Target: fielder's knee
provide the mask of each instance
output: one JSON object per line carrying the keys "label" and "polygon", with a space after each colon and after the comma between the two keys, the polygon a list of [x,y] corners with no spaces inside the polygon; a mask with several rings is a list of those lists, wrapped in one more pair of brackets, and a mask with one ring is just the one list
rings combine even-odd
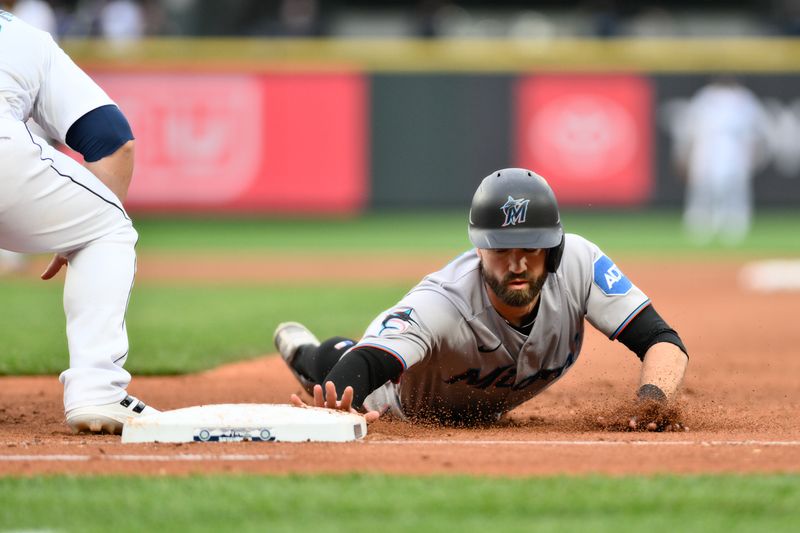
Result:
{"label": "fielder's knee", "polygon": [[132,221],[127,218],[123,218],[102,240],[109,242],[113,242],[121,244],[129,245],[132,247],[136,245],[139,236],[137,231],[133,226]]}

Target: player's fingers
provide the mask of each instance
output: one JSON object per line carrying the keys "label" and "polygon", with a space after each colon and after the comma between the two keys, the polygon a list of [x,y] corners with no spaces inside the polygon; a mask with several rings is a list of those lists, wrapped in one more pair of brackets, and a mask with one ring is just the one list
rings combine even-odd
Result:
{"label": "player's fingers", "polygon": [[369,411],[364,414],[364,417],[367,423],[369,423],[373,422],[379,418],[381,414],[377,411]]}
{"label": "player's fingers", "polygon": [[51,260],[44,272],[40,276],[42,280],[48,280],[54,277],[67,262],[67,259],[60,255],[56,254]]}
{"label": "player's fingers", "polygon": [[290,400],[291,404],[297,407],[307,407],[307,405],[298,395],[294,394],[292,394],[290,398]]}
{"label": "player's fingers", "polygon": [[354,394],[354,390],[353,390],[352,386],[347,386],[344,391],[339,405],[339,408],[346,411],[349,411],[351,407]]}
{"label": "player's fingers", "polygon": [[336,409],[337,405],[337,394],[334,383],[331,380],[325,383],[326,392],[325,397],[326,404],[325,406],[331,409]]}
{"label": "player's fingers", "polygon": [[636,430],[638,426],[637,420],[636,417],[631,417],[628,424],[628,428],[631,430]]}
{"label": "player's fingers", "polygon": [[324,407],[325,405],[323,397],[323,390],[321,385],[318,384],[313,387],[314,405],[317,407]]}

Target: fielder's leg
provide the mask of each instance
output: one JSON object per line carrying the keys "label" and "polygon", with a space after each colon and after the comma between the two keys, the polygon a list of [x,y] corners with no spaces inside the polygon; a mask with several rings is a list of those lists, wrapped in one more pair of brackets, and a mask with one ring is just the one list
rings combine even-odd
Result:
{"label": "fielder's leg", "polygon": [[[135,272],[135,245],[137,236],[130,219],[114,194],[87,169],[31,134],[20,122],[0,121],[0,134],[8,139],[0,144],[0,153],[3,163],[0,178],[0,246],[27,253],[58,252],[69,258],[64,290],[64,304],[71,367],[59,376],[64,386],[64,406],[68,414],[79,409],[112,404],[112,418],[123,420],[127,415],[143,412],[138,401],[127,401],[125,390],[132,377],[123,368],[128,349],[125,315]],[[121,430],[121,420],[117,421],[110,429]]]}

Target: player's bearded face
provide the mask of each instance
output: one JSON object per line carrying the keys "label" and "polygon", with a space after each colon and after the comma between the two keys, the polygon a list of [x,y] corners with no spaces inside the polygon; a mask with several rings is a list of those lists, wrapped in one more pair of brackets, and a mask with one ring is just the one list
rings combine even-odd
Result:
{"label": "player's bearded face", "polygon": [[[493,275],[484,268],[482,263],[481,268],[483,277],[488,285],[500,300],[507,305],[514,307],[524,307],[532,303],[539,294],[547,278],[547,271],[537,277],[533,277],[527,273],[518,273],[508,272],[501,278]],[[522,281],[527,282],[527,287],[520,289],[515,289],[511,288],[511,283]]]}

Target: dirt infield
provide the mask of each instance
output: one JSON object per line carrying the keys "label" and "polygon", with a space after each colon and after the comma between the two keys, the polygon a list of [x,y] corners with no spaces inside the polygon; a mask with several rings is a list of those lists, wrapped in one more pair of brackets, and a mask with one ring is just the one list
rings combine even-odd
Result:
{"label": "dirt infield", "polygon": [[[124,445],[114,436],[72,435],[64,424],[60,405],[61,387],[56,377],[0,377],[0,474],[79,473],[183,474],[220,472],[269,473],[378,472],[404,474],[462,473],[513,476],[565,473],[649,474],[653,473],[800,472],[800,328],[793,322],[800,305],[800,292],[762,294],[745,291],[736,280],[741,264],[682,262],[668,265],[651,262],[623,261],[625,272],[652,297],[657,309],[680,332],[692,355],[683,394],[682,417],[690,431],[675,433],[642,433],[609,430],[597,417],[621,418],[637,384],[639,361],[619,343],[610,343],[589,327],[584,350],[574,369],[555,386],[515,411],[501,423],[490,427],[463,429],[419,426],[383,419],[370,426],[368,436],[361,442],[342,444],[237,443]],[[279,358],[268,356],[199,374],[176,377],[135,377],[129,390],[162,410],[208,403],[286,403],[289,394],[299,390]],[[141,258],[139,280],[204,279],[225,271],[250,281],[292,279],[299,270],[291,262],[252,257],[246,261],[192,258],[191,276],[185,275],[187,258]],[[391,272],[400,279],[414,279],[442,262],[429,259],[423,261],[359,262],[360,272]],[[345,264],[341,273],[354,271]]]}

